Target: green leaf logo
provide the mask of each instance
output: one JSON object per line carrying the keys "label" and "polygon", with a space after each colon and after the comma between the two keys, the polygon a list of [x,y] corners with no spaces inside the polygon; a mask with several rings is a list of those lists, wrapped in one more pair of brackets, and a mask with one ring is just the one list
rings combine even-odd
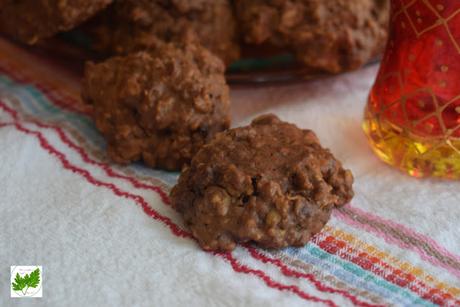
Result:
{"label": "green leaf logo", "polygon": [[16,274],[14,282],[12,283],[12,287],[14,291],[21,291],[21,292],[24,296],[26,295],[29,288],[35,288],[39,285],[40,281],[40,269],[38,268],[29,274],[25,274],[25,275],[21,277],[18,272]]}

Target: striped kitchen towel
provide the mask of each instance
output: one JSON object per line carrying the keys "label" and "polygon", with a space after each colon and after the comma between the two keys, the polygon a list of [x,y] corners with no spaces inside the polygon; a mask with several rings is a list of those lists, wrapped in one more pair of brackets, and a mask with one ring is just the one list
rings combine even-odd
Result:
{"label": "striped kitchen towel", "polygon": [[[192,239],[178,214],[171,208],[168,193],[178,175],[150,169],[139,163],[126,166],[113,165],[106,157],[104,141],[95,128],[90,117],[91,110],[79,101],[79,75],[47,58],[0,39],[0,306],[305,306],[316,305],[339,306],[409,306],[460,306],[460,182],[419,180],[408,177],[384,165],[371,153],[360,125],[367,94],[377,71],[376,66],[324,80],[278,86],[232,88],[232,112],[235,126],[245,124],[259,114],[271,112],[301,127],[315,130],[322,142],[355,174],[355,196],[352,203],[335,212],[326,227],[304,248],[287,248],[279,251],[265,250],[249,245],[239,246],[233,253],[209,253],[202,251]],[[10,265],[42,265],[43,298],[26,300],[10,298]]]}

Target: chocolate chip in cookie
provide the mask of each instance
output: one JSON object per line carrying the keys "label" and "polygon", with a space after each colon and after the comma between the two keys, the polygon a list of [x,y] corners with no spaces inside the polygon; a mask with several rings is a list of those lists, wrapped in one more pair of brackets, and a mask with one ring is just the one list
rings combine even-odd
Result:
{"label": "chocolate chip in cookie", "polygon": [[344,169],[339,161],[326,149],[322,148],[313,131],[300,129],[294,125],[282,121],[273,115],[265,115],[254,120],[249,126],[228,130],[218,134],[194,156],[189,167],[185,168],[171,194],[173,204],[183,216],[192,233],[203,249],[230,251],[240,242],[255,242],[262,247],[279,248],[290,246],[301,246],[307,243],[313,235],[319,232],[329,219],[332,209],[343,205],[350,201],[353,196],[352,186],[353,177],[350,171]]}

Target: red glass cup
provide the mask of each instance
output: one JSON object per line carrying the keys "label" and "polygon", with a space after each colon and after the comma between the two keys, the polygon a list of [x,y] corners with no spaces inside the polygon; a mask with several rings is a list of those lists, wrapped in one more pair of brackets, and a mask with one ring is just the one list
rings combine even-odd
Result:
{"label": "red glass cup", "polygon": [[391,0],[390,34],[386,49],[376,81],[371,91],[365,113],[364,129],[374,150],[381,159],[417,177],[432,176],[448,178],[460,178],[460,1],[448,0]]}

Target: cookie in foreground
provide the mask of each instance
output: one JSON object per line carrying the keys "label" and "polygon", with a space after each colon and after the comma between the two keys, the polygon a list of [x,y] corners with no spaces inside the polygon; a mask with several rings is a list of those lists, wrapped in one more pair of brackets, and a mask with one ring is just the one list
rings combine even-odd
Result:
{"label": "cookie in foreground", "polygon": [[194,156],[189,167],[183,169],[177,185],[171,190],[171,198],[174,206],[183,216],[192,233],[204,250],[233,251],[237,243],[254,242],[264,248],[281,248],[289,246],[301,246],[307,243],[313,235],[319,232],[329,219],[333,208],[342,206],[351,200],[354,194],[352,189],[353,177],[350,171],[344,169],[339,161],[326,149],[322,148],[315,134],[309,130],[303,130],[292,124],[284,122],[273,115],[266,115],[257,118],[248,126],[228,130],[218,134]]}
{"label": "cookie in foreground", "polygon": [[135,53],[125,56],[114,57],[104,62],[97,64],[89,62],[86,66],[82,92],[83,100],[93,105],[96,125],[107,141],[109,156],[113,161],[124,164],[142,159],[148,166],[169,170],[180,170],[185,163],[189,163],[193,155],[216,133],[226,129],[230,126],[229,105],[229,90],[224,77],[224,65],[221,60],[204,48],[197,45],[178,46],[166,44],[152,51]]}

